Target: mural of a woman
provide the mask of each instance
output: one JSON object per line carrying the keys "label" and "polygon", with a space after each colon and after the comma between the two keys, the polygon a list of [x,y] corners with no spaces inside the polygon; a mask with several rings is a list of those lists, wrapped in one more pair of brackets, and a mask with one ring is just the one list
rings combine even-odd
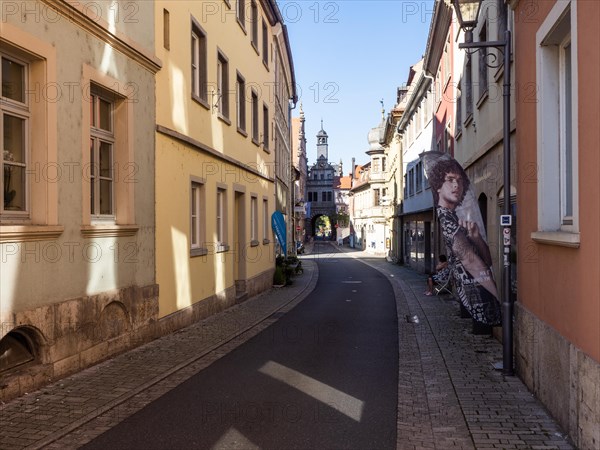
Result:
{"label": "mural of a woman", "polygon": [[459,163],[447,154],[436,152],[425,152],[423,156],[427,176],[434,198],[434,203],[445,243],[449,264],[459,299],[475,320],[486,325],[498,325],[501,321],[501,309],[492,269],[492,259],[486,239],[485,230],[478,205],[468,177]]}

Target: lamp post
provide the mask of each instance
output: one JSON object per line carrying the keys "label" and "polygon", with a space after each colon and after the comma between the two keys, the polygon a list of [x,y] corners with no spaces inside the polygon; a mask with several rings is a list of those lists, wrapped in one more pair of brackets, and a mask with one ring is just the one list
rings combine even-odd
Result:
{"label": "lamp post", "polygon": [[[482,0],[452,0],[460,26],[465,33],[465,43],[459,44],[459,48],[464,49],[468,54],[472,54],[482,49],[495,48],[503,53],[504,76],[503,91],[503,167],[504,197],[503,214],[500,221],[503,239],[503,281],[502,316],[503,358],[502,373],[509,376],[514,375],[513,366],[513,306],[510,294],[511,288],[511,267],[510,256],[511,244],[510,240],[512,221],[510,198],[510,95],[511,80],[510,73],[511,33],[508,27],[504,34],[504,39],[499,41],[493,41],[473,42],[473,30],[477,25],[480,7]],[[498,67],[494,53],[482,59],[488,67]],[[488,59],[491,55],[492,59]]]}

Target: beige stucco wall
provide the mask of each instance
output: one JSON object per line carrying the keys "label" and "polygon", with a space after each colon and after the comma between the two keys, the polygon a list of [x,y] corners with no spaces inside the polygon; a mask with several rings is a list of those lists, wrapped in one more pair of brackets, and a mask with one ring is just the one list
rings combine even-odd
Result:
{"label": "beige stucco wall", "polygon": [[[153,36],[144,24],[153,23],[154,10],[149,2],[131,2],[136,15],[129,24],[122,16],[111,24],[95,13],[102,11],[108,14],[108,2],[97,2],[94,14],[70,6],[65,2],[16,2],[2,6],[16,7],[17,11],[3,9],[0,35],[2,50],[28,64],[27,99],[30,110],[28,175],[29,215],[20,218],[3,215],[0,230],[0,338],[16,329],[28,336],[35,358],[35,365],[30,364],[17,371],[2,375],[5,388],[0,391],[1,399],[17,395],[46,381],[80,369],[150,338],[150,324],[157,316],[157,293],[154,271],[154,76],[160,62],[153,55]],[[90,83],[113,92],[119,98],[115,112],[116,148],[113,169],[116,205],[116,220],[100,223],[91,219],[89,209]]]}
{"label": "beige stucco wall", "polygon": [[[2,318],[7,321],[11,311],[25,309],[83,295],[89,295],[134,284],[143,285],[153,283],[153,160],[154,84],[153,73],[82,30],[76,23],[64,17],[54,23],[26,16],[7,15],[8,23],[3,23],[2,38],[10,44],[29,50],[47,61],[43,80],[31,80],[29,100],[33,106],[40,105],[47,111],[46,129],[32,128],[31,133],[45,132],[44,145],[57,152],[55,159],[45,164],[34,164],[30,173],[32,184],[47,184],[58,192],[49,208],[55,211],[56,223],[64,227],[64,231],[57,240],[3,243],[2,278]],[[135,236],[123,238],[82,239],[81,226],[89,221],[82,209],[89,201],[83,194],[89,180],[84,159],[89,157],[89,143],[83,137],[90,134],[83,119],[84,112],[89,111],[89,86],[91,81],[107,83],[106,87],[125,96],[132,159],[119,161],[117,171],[122,180],[131,180],[134,210],[129,214],[140,230]],[[27,221],[14,221],[5,225],[27,225]],[[35,208],[36,197],[31,197]],[[27,5],[33,11],[35,6]]]}
{"label": "beige stucco wall", "polygon": [[[259,10],[259,40],[257,49],[251,44],[251,25],[249,7],[244,30],[236,18],[234,2],[194,2],[155,2],[156,51],[164,66],[157,75],[156,231],[157,279],[160,286],[160,319],[183,325],[182,316],[192,320],[200,309],[217,311],[271,286],[274,267],[274,245],[270,222],[276,203],[275,195],[276,147],[282,144],[275,139],[276,102],[274,32],[261,2],[257,2]],[[191,58],[190,45],[193,19],[206,35],[207,57],[208,104],[204,105],[193,98],[191,92]],[[202,222],[204,230],[205,250],[200,256],[191,253],[190,206],[192,181],[202,183],[204,193]],[[218,51],[226,56],[228,62],[229,116],[224,119],[213,105],[218,101],[211,93],[216,88]],[[263,133],[263,104],[269,109],[269,140],[258,143],[252,141],[250,91],[255,90],[259,98],[259,132]],[[219,250],[216,244],[216,188],[226,189],[227,249]],[[244,77],[246,84],[246,135],[238,131],[236,116],[236,81],[238,72]],[[253,195],[258,201],[258,242],[250,243],[250,208]],[[267,67],[263,62],[262,47],[262,23],[263,17],[269,29],[269,55]],[[169,17],[169,50],[164,45],[165,30],[163,16],[166,9]],[[265,222],[263,200],[268,200],[268,217]],[[285,145],[290,148],[288,128]]]}
{"label": "beige stucco wall", "polygon": [[[271,212],[274,207],[274,196],[273,183],[254,174],[158,133],[157,138],[157,174],[156,178],[157,190],[156,202],[157,214],[156,224],[157,280],[160,287],[160,317],[165,316],[189,307],[199,301],[216,294],[222,294],[235,283],[235,266],[241,258],[246,270],[246,280],[256,278],[274,266],[273,242],[262,243],[262,231],[265,225],[262,212],[262,198],[268,198]],[[199,256],[190,256],[190,214],[189,210],[192,180],[204,182],[205,213],[205,233],[207,254]],[[250,197],[256,194],[258,201],[259,246],[250,245],[249,227],[246,231],[247,240],[240,242],[235,238],[234,229],[234,190],[243,191],[247,214],[245,219],[249,224]],[[216,187],[227,187],[227,231],[229,251],[218,251],[216,244]],[[271,237],[270,223],[266,224]],[[226,172],[228,177],[220,181]]]}

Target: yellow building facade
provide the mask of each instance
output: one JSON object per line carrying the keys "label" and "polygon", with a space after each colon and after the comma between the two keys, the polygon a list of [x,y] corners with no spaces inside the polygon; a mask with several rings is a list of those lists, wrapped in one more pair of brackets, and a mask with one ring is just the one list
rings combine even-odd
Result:
{"label": "yellow building facade", "polygon": [[274,235],[271,230],[271,216],[276,207],[276,191],[289,189],[278,177],[290,151],[289,108],[295,94],[293,67],[287,33],[275,1],[238,0],[214,2],[155,1],[156,56],[163,62],[156,79],[156,276],[159,287],[159,316],[163,331],[175,329],[219,311],[271,287],[275,261]]}

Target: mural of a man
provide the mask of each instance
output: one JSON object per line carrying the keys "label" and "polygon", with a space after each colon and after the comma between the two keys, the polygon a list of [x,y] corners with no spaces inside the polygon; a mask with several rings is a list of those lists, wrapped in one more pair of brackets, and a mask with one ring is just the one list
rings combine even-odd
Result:
{"label": "mural of a man", "polygon": [[467,194],[474,198],[468,177],[458,162],[447,155],[428,151],[425,155],[425,164],[428,180],[431,187],[437,214],[442,230],[450,267],[455,281],[456,290],[460,300],[475,320],[487,325],[496,325],[500,323],[501,315],[497,289],[491,268],[492,261],[477,203],[471,200],[468,206],[464,204]]}

